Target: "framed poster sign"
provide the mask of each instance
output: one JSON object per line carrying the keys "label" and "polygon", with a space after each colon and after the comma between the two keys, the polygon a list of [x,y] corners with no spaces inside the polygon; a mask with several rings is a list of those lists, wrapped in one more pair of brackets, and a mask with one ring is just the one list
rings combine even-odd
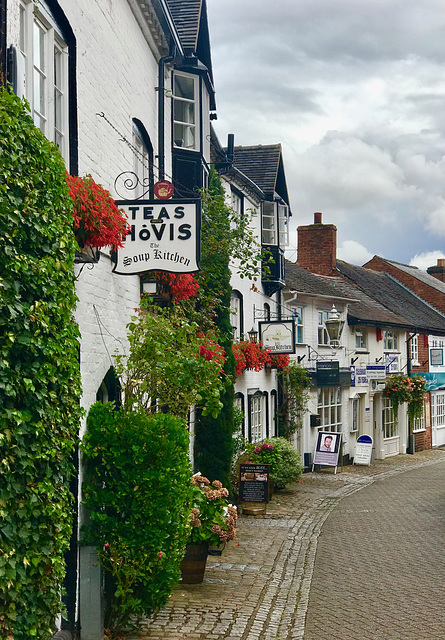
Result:
{"label": "framed poster sign", "polygon": [[253,502],[268,503],[268,498],[269,472],[270,468],[270,464],[246,464],[240,464],[240,498],[241,502]]}
{"label": "framed poster sign", "polygon": [[295,325],[293,320],[291,321],[279,321],[259,322],[260,338],[260,342],[271,351],[272,354],[286,354],[295,353]]}
{"label": "framed poster sign", "polygon": [[333,432],[319,431],[315,450],[312,470],[313,472],[315,464],[326,466],[332,466],[337,468],[338,464],[338,460],[340,452],[341,436],[341,432]]}

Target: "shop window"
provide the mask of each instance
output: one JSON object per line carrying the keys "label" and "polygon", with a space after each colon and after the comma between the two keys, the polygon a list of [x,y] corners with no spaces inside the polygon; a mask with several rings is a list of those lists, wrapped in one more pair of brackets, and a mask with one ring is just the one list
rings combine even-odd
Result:
{"label": "shop window", "polygon": [[44,134],[48,139],[57,145],[63,157],[67,160],[69,155],[68,116],[68,47],[44,2],[40,2],[36,5],[32,2],[21,2],[20,7],[20,35],[19,46],[24,68],[24,94],[30,105],[33,119],[35,124]]}
{"label": "shop window", "polygon": [[395,420],[395,417],[392,403],[390,399],[384,397],[382,400],[382,422],[384,434],[384,439],[391,438],[397,436],[397,424]]}
{"label": "shop window", "polygon": [[355,397],[352,401],[352,413],[351,428],[351,432],[358,432],[359,430],[360,408],[360,399]]}
{"label": "shop window", "polygon": [[173,80],[173,132],[174,146],[191,150],[199,150],[198,94],[199,82],[199,78],[192,75],[181,73],[175,73]]}
{"label": "shop window", "polygon": [[423,405],[422,411],[422,415],[413,419],[413,431],[415,432],[424,431],[425,429],[425,422],[424,407]]}
{"label": "shop window", "polygon": [[318,402],[317,413],[320,415],[321,421],[320,429],[324,431],[340,432],[342,429],[342,408],[341,387],[326,387],[318,389]]}

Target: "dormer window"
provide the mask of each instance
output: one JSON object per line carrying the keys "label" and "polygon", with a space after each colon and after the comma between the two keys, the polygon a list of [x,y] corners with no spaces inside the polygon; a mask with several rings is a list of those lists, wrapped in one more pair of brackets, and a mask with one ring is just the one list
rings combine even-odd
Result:
{"label": "dormer window", "polygon": [[199,78],[189,74],[179,73],[175,73],[173,81],[173,138],[174,146],[195,151],[199,150],[198,103],[198,88]]}
{"label": "dormer window", "polygon": [[289,244],[289,231],[288,226],[289,210],[286,204],[277,202],[263,201],[262,220],[262,243],[265,245],[277,245],[283,248]]}

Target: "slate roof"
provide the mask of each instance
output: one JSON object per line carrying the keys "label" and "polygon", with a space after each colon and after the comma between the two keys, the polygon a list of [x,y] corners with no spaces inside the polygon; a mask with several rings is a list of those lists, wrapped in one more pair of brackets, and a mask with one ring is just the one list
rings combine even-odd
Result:
{"label": "slate roof", "polygon": [[436,310],[430,305],[400,283],[395,278],[384,272],[376,271],[337,260],[337,269],[348,281],[385,308],[403,319],[402,324],[406,327],[412,328],[427,333],[445,333],[445,316]]}
{"label": "slate roof", "polygon": [[185,49],[191,49],[196,52],[198,41],[201,13],[203,0],[167,0],[168,5],[182,44]]}
{"label": "slate roof", "polygon": [[441,293],[445,295],[445,283],[439,280],[433,276],[418,268],[417,267],[408,265],[377,256],[375,256],[391,265],[415,278],[425,284],[435,289]]}
{"label": "slate roof", "polygon": [[288,205],[289,200],[284,173],[281,144],[275,144],[273,145],[237,146],[234,149],[234,166],[249,178],[264,192],[266,196],[272,197],[276,191]]}
{"label": "slate roof", "polygon": [[339,272],[338,277],[316,275],[293,263],[286,260],[285,269],[286,287],[296,292],[322,296],[342,298],[348,303],[348,321],[352,324],[358,323],[382,326],[406,326],[406,319],[388,309],[352,283],[342,277]]}

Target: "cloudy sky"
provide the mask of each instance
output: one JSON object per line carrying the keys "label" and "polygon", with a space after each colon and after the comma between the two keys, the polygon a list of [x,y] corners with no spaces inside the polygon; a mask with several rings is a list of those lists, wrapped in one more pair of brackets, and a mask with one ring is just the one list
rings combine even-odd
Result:
{"label": "cloudy sky", "polygon": [[[221,142],[226,145],[227,133],[235,133],[235,145],[282,143],[287,181],[293,214],[293,227],[313,222],[313,211],[323,211],[323,222],[337,224],[339,257],[360,265],[376,254],[423,268],[434,265],[445,250],[445,0],[240,0],[207,0],[218,113],[218,119],[214,124]],[[296,243],[294,231],[291,235],[293,247]]]}

